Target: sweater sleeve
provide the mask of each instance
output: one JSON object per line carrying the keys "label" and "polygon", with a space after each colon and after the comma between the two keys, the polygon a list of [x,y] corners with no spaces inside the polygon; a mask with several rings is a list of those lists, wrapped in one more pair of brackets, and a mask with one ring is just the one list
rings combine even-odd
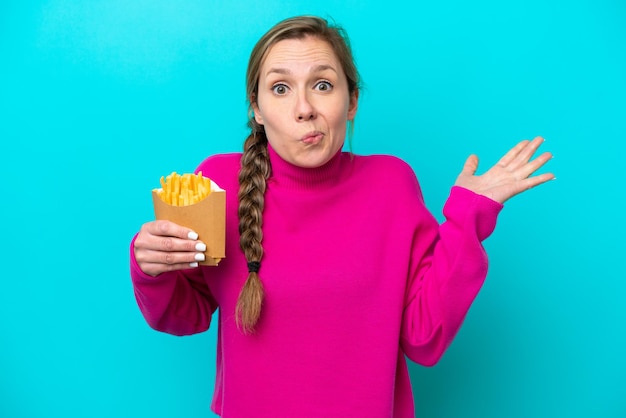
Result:
{"label": "sweater sleeve", "polygon": [[155,277],[144,274],[135,260],[133,248],[135,238],[133,238],[130,248],[130,270],[136,301],[147,323],[156,330],[176,335],[188,335],[205,331],[210,327],[212,313],[217,309],[217,305],[202,275],[202,267],[193,269],[162,273]]}
{"label": "sweater sleeve", "polygon": [[458,331],[487,274],[488,262],[482,243],[494,230],[498,214],[503,206],[499,203],[466,189],[454,186],[443,210],[445,222],[439,226],[432,215],[423,216],[413,233],[412,251],[405,300],[401,332],[401,345],[405,353],[411,360],[426,366],[432,366],[440,359]]}

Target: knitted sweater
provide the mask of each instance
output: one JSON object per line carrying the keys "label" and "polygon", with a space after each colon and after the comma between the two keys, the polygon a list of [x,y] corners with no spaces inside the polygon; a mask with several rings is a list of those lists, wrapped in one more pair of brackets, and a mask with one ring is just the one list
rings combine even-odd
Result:
{"label": "knitted sweater", "polygon": [[[405,357],[425,366],[436,364],[453,339],[487,274],[487,257],[480,242],[490,235],[503,205],[465,189],[454,186],[443,210],[446,220],[441,227],[425,206],[415,174],[405,162],[391,156],[356,156],[340,152],[323,167],[312,169],[299,168],[284,161],[269,147],[272,175],[268,180],[263,215],[264,253],[259,274],[265,289],[265,301],[255,334],[246,336],[237,329],[234,318],[236,300],[247,276],[246,261],[239,247],[237,199],[240,154],[219,155],[208,158],[197,168],[226,190],[226,258],[216,267],[203,267],[151,277],[141,272],[131,253],[131,274],[139,307],[150,327],[179,336],[204,332],[215,319],[218,329],[216,376],[212,409],[224,418],[262,417],[342,417],[403,418],[414,417],[413,397]],[[218,319],[212,316],[219,307]]]}

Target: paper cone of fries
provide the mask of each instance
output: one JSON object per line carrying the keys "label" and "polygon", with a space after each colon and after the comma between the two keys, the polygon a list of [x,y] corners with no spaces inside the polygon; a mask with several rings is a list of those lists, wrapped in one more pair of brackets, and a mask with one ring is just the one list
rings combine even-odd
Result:
{"label": "paper cone of fries", "polygon": [[[161,179],[162,189],[153,189],[152,194],[155,216],[157,220],[168,220],[180,225],[191,229],[200,235],[198,240],[206,243],[205,260],[198,263],[202,265],[216,266],[225,256],[225,191],[208,178],[192,174],[179,175],[172,173],[165,182]],[[185,177],[191,180],[185,181]]]}

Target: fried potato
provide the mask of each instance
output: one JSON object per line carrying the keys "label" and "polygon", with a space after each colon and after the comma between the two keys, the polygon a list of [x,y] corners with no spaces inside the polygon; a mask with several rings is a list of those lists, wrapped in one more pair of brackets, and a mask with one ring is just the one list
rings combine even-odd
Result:
{"label": "fried potato", "polygon": [[180,175],[173,171],[171,174],[160,178],[161,188],[154,190],[164,203],[174,206],[188,206],[197,203],[207,197],[211,192],[211,182],[209,178],[202,176],[202,172],[195,174],[184,174]]}

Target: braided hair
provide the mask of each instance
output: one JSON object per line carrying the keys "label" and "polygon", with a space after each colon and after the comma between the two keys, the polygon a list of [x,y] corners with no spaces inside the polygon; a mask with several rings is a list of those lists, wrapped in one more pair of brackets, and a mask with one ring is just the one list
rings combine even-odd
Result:
{"label": "braided hair", "polygon": [[238,195],[239,205],[238,212],[239,222],[240,245],[248,263],[248,277],[240,294],[236,307],[236,319],[238,327],[246,334],[254,331],[254,327],[260,315],[263,298],[263,287],[258,272],[263,254],[262,239],[262,216],[264,205],[264,195],[266,187],[266,181],[270,174],[270,165],[267,147],[267,139],[262,126],[254,123],[253,131],[244,142],[244,150],[241,160],[241,168],[239,174],[239,191]]}

